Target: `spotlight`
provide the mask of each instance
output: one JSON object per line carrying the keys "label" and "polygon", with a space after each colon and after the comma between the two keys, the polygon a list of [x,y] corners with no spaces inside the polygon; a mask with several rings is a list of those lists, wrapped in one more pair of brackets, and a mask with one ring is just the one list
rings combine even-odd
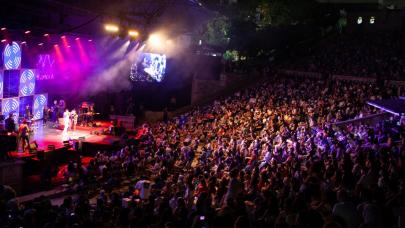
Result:
{"label": "spotlight", "polygon": [[62,37],[61,35],[61,39],[65,39],[67,37],[63,35]]}
{"label": "spotlight", "polygon": [[89,39],[88,42],[92,42],[92,39]]}
{"label": "spotlight", "polygon": [[39,43],[38,46],[43,46],[43,43]]}
{"label": "spotlight", "polygon": [[357,18],[357,24],[362,24],[363,20],[363,18],[361,16]]}
{"label": "spotlight", "polygon": [[116,25],[110,24],[106,24],[104,27],[107,32],[111,32],[115,33],[119,31],[119,27]]}
{"label": "spotlight", "polygon": [[46,33],[42,36],[47,37],[50,35],[47,33]]}
{"label": "spotlight", "polygon": [[26,33],[24,34],[27,34],[32,33],[30,32],[32,31],[28,30],[24,32]]}
{"label": "spotlight", "polygon": [[3,27],[2,26],[1,31],[5,31],[6,29],[7,28]]}
{"label": "spotlight", "polygon": [[1,42],[4,43],[8,41],[6,39],[2,39]]}
{"label": "spotlight", "polygon": [[69,45],[66,47],[71,48],[71,46]]}
{"label": "spotlight", "polygon": [[21,44],[26,44],[26,41],[22,41]]}
{"label": "spotlight", "polygon": [[370,24],[374,24],[375,22],[375,18],[376,17],[372,16],[369,21]]}
{"label": "spotlight", "polygon": [[156,34],[152,34],[149,36],[149,40],[148,40],[150,44],[154,47],[160,47],[162,44],[162,39],[160,35]]}
{"label": "spotlight", "polygon": [[54,47],[58,47],[59,45],[58,44],[54,44]]}
{"label": "spotlight", "polygon": [[138,31],[133,30],[129,30],[128,33],[129,36],[132,37],[137,37],[139,35]]}
{"label": "spotlight", "polygon": [[75,40],[79,40],[81,38],[78,37],[76,38],[75,39]]}

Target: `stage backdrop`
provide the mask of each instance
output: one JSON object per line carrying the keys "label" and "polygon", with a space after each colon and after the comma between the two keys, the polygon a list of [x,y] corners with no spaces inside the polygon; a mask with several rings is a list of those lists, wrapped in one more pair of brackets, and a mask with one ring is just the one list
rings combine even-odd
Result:
{"label": "stage backdrop", "polygon": [[0,70],[0,99],[4,98],[3,97],[3,72],[4,71]]}
{"label": "stage backdrop", "polygon": [[[33,120],[43,119],[43,109],[47,106],[48,94],[44,93],[36,94],[36,89],[37,69],[28,69],[24,68],[27,64],[22,61],[22,48],[19,42],[14,41],[10,43],[4,44],[3,55],[3,62],[0,66],[4,66],[0,71],[0,94],[1,114],[7,118],[8,114],[13,112],[16,123],[19,119],[19,116],[26,117],[28,107]],[[48,62],[48,59],[43,57],[43,61]]]}
{"label": "stage backdrop", "polygon": [[33,116],[34,121],[35,120],[42,119],[43,117],[43,113],[44,109],[47,105],[48,98],[48,94],[38,94],[34,96]]}
{"label": "stage backdrop", "polygon": [[5,46],[3,54],[4,64],[4,69],[7,70],[16,70],[20,69],[21,65],[21,58],[22,54],[21,47],[19,43],[15,41],[12,41],[14,42],[9,43]]}
{"label": "stage backdrop", "polygon": [[16,96],[15,98],[12,98],[2,99],[2,111],[3,115],[7,118],[9,114],[10,113],[14,113],[14,118],[16,122],[18,121],[19,107],[19,100]]}
{"label": "stage backdrop", "polygon": [[20,77],[19,90],[19,96],[29,96],[34,95],[35,89],[35,82],[36,78],[35,74],[35,70],[29,69],[25,69],[20,72],[22,72]]}

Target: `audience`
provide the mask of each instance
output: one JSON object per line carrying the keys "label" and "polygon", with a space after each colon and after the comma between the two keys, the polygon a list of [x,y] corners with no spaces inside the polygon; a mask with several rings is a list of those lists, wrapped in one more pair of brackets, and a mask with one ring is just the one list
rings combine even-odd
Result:
{"label": "audience", "polygon": [[[403,194],[404,184],[405,140],[403,128],[395,124],[397,120],[335,126],[341,121],[361,118],[380,111],[365,104],[366,100],[392,97],[396,88],[382,88],[374,84],[346,82],[318,81],[295,78],[274,77],[266,82],[236,93],[205,107],[200,107],[181,116],[151,125],[143,125],[141,132],[135,139],[130,137],[119,151],[98,153],[88,165],[84,166],[80,160],[69,164],[65,180],[78,191],[78,197],[67,197],[61,206],[52,205],[49,199],[41,198],[23,205],[11,203],[14,199],[1,194],[0,205],[2,225],[12,227],[230,227],[403,227],[405,195]],[[97,196],[90,194],[93,189],[100,189]]]}

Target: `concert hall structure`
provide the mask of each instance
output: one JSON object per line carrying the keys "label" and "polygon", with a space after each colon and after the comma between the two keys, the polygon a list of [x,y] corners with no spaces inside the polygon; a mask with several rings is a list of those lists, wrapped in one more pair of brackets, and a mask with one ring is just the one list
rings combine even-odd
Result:
{"label": "concert hall structure", "polygon": [[1,2],[0,10],[0,227],[219,227],[327,228],[405,227],[405,0],[238,0],[20,0]]}

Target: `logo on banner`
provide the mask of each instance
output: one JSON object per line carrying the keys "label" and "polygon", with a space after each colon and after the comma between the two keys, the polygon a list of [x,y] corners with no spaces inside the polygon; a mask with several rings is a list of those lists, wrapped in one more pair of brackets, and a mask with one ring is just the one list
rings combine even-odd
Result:
{"label": "logo on banner", "polygon": [[4,66],[6,70],[10,70],[17,69],[20,67],[21,61],[21,50],[20,45],[16,42],[12,42],[11,44],[7,44],[4,50]]}
{"label": "logo on banner", "polygon": [[44,118],[43,117],[43,110],[47,103],[47,97],[44,95],[37,95],[39,96],[35,96],[34,105],[34,117],[33,117],[35,120]]}
{"label": "logo on banner", "polygon": [[34,93],[35,85],[35,75],[33,70],[24,70],[22,74],[21,73],[20,84],[20,95],[23,96],[28,96],[33,94]]}

